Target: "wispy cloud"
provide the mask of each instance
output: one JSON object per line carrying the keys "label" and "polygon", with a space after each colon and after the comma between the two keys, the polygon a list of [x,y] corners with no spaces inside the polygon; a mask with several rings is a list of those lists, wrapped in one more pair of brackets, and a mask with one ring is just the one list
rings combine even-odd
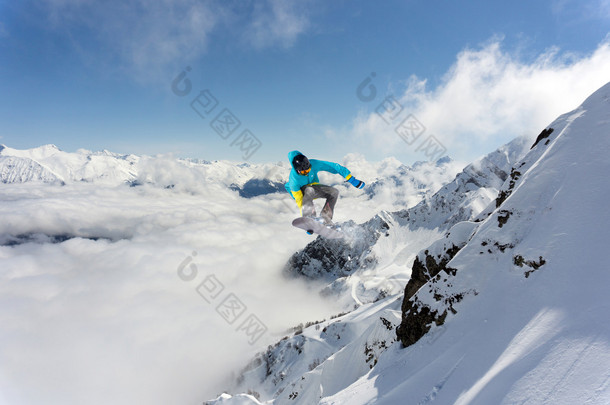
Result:
{"label": "wispy cloud", "polygon": [[251,22],[248,28],[245,32],[246,41],[258,48],[264,48],[278,45],[284,47],[289,47],[293,45],[299,35],[305,32],[310,25],[307,9],[307,2],[295,0],[283,1],[285,0],[268,0],[268,1],[256,3],[253,13]]}
{"label": "wispy cloud", "polygon": [[68,39],[72,47],[76,49],[84,59],[93,64],[103,63],[108,69],[116,69],[144,82],[159,79],[166,81],[169,70],[196,60],[208,51],[212,35],[224,30],[218,37],[244,37],[244,43],[257,49],[278,46],[286,48],[292,46],[300,35],[309,27],[307,8],[301,2],[270,0],[256,3],[252,6],[214,0],[136,0],[127,2],[117,1],[100,2],[89,0],[45,0],[42,4],[48,28]]}
{"label": "wispy cloud", "polygon": [[[579,55],[563,52],[556,48],[550,49],[531,61],[520,60],[518,56],[503,49],[501,40],[495,39],[477,49],[466,49],[458,54],[455,62],[444,76],[440,86],[430,89],[426,79],[412,76],[405,81],[403,90],[394,96],[405,109],[416,116],[426,128],[427,133],[435,135],[447,148],[450,155],[459,159],[473,160],[476,156],[470,155],[482,145],[489,149],[520,135],[534,135],[559,115],[576,107],[590,94],[610,80],[610,40],[604,40],[592,54]],[[390,125],[374,112],[360,113],[354,120],[352,134],[362,143],[375,150],[391,151],[405,144],[395,131],[395,125]]]}
{"label": "wispy cloud", "polygon": [[554,0],[551,5],[551,9],[556,18],[561,19],[564,21],[583,20],[589,20],[610,19],[610,0],[593,0],[585,2],[577,0]]}
{"label": "wispy cloud", "polygon": [[163,74],[169,66],[191,60],[205,52],[209,42],[209,36],[221,19],[222,14],[217,11],[213,2],[205,1],[179,0],[175,1],[163,0],[144,1],[140,0],[125,2],[117,1],[101,2],[86,0],[45,0],[44,7],[50,23],[49,27],[63,39],[69,39],[70,44],[88,64],[102,65],[104,69],[117,70],[144,82],[154,79]]}

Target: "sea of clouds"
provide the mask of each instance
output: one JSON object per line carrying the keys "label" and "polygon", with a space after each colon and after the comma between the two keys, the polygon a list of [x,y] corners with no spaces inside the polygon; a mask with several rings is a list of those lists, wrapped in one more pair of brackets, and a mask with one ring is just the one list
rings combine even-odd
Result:
{"label": "sea of clouds", "polygon": [[[74,181],[65,185],[34,183],[0,185],[0,337],[0,403],[20,404],[25,403],[71,404],[197,403],[217,395],[253,355],[289,333],[287,329],[300,323],[327,318],[344,310],[336,300],[322,298],[316,285],[286,278],[281,273],[289,257],[313,239],[289,224],[299,213],[287,192],[246,199],[219,182],[206,182],[206,172],[168,158],[145,158],[138,163],[139,187]],[[328,175],[323,181],[337,186],[342,194],[336,208],[335,220],[364,222],[383,209],[404,208],[390,198],[410,193],[389,182],[382,197],[368,195],[344,184],[339,176]],[[361,179],[372,181],[395,170],[400,163],[392,159],[373,165],[359,156],[350,154],[344,160]],[[436,189],[451,180],[460,167],[456,164],[443,172],[430,171],[429,183]]]}

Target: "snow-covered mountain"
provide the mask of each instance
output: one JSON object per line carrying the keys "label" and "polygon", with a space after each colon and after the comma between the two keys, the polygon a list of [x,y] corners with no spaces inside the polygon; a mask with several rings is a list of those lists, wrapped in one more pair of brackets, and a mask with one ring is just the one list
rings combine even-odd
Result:
{"label": "snow-covered mountain", "polygon": [[81,149],[74,153],[64,152],[52,144],[26,150],[18,150],[1,145],[0,150],[0,182],[5,183],[14,183],[39,182],[64,184],[78,182],[87,182],[119,185],[124,183],[133,184],[152,183],[168,187],[176,183],[197,179],[201,181],[213,181],[224,184],[241,186],[256,175],[266,179],[282,180],[275,165],[266,165],[254,166],[221,161],[212,162],[184,159],[177,159],[170,155],[151,156],[122,155],[107,151],[93,152]]}
{"label": "snow-covered mountain", "polygon": [[[53,145],[46,145],[32,149],[20,150],[0,145],[0,184],[34,183],[66,184],[82,182],[110,185],[128,184],[133,186],[148,184],[169,188],[179,188],[190,191],[200,191],[203,185],[218,185],[238,192],[241,197],[248,198],[285,191],[284,186],[291,166],[286,162],[254,164],[225,161],[207,161],[175,158],[171,155],[149,156],[123,155],[107,151],[93,152],[82,149],[74,153],[66,152]],[[411,168],[392,157],[377,163],[369,163],[358,155],[348,155],[343,163],[371,185],[367,192],[370,199],[375,199],[394,206],[414,205],[437,190],[452,179],[461,168],[461,164],[446,157],[436,162],[418,162]],[[322,174],[321,178],[335,184],[336,178]],[[348,193],[353,191],[346,186],[341,190]]]}
{"label": "snow-covered mountain", "polygon": [[25,150],[19,150],[0,145],[0,183],[14,183],[37,182],[65,184],[67,182],[85,181],[90,182],[117,183],[131,181],[136,178],[135,167],[138,161],[138,157],[131,155],[121,155],[106,151],[100,152],[92,152],[80,149],[77,153],[70,153],[62,151],[54,145],[45,145],[37,148]]}
{"label": "snow-covered mountain", "polygon": [[[610,334],[607,287],[610,283],[607,260],[610,184],[607,175],[610,171],[610,82],[588,98],[579,108],[558,118],[543,131],[526,155],[515,161],[520,152],[507,147],[493,154],[490,166],[482,161],[464,170],[451,184],[415,208],[398,213],[382,214],[361,227],[350,227],[368,236],[366,257],[350,268],[351,254],[316,256],[325,252],[320,241],[293,256],[288,269],[309,276],[330,275],[331,281],[341,270],[368,271],[386,276],[404,271],[405,265],[411,269],[405,291],[371,302],[336,318],[305,326],[256,357],[241,374],[231,392],[207,403],[214,404],[433,404],[610,404]],[[424,236],[433,227],[442,236],[419,250],[409,261],[413,248],[403,236]],[[395,255],[382,260],[368,259],[376,251]],[[405,250],[387,248],[401,242]]]}

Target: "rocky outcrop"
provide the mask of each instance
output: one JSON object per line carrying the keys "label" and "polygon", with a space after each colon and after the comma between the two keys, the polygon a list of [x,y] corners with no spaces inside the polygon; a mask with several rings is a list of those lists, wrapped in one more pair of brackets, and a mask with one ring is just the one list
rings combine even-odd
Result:
{"label": "rocky outcrop", "polygon": [[378,259],[372,254],[371,250],[380,237],[387,236],[387,232],[390,227],[389,223],[379,214],[372,219],[361,225],[357,225],[352,221],[341,225],[343,231],[349,239],[330,240],[319,237],[289,259],[284,269],[284,274],[288,276],[301,276],[311,279],[321,279],[329,281],[351,274],[357,270],[375,267]]}
{"label": "rocky outcrop", "polygon": [[[446,237],[436,242],[417,256],[413,265],[411,278],[406,286],[401,308],[402,312],[402,320],[400,326],[396,330],[397,337],[404,346],[409,346],[416,342],[429,331],[433,324],[439,326],[443,324],[447,315],[448,311],[454,312],[453,304],[460,301],[470,291],[455,293],[446,288],[437,288],[436,284],[447,286],[451,285],[451,278],[456,275],[457,269],[450,267],[449,263],[468,242],[478,227],[476,222],[464,222],[456,225],[447,233]],[[418,299],[417,293],[424,285],[428,285],[428,291],[440,305],[440,309],[431,307]]]}

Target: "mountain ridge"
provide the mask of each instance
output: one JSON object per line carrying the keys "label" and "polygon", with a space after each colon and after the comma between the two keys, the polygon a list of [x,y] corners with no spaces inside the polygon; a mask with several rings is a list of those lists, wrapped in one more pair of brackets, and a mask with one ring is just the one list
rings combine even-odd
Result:
{"label": "mountain ridge", "polygon": [[[606,286],[610,283],[605,255],[610,214],[605,207],[610,197],[607,176],[610,170],[607,155],[610,151],[610,82],[589,97],[579,108],[556,119],[541,134],[526,155],[513,165],[495,198],[475,217],[455,224],[439,239],[417,254],[412,276],[420,282],[407,284],[404,294],[391,295],[333,320],[310,326],[295,336],[286,338],[263,354],[272,363],[251,363],[233,391],[250,394],[225,394],[208,404],[312,403],[337,404],[455,403],[460,404],[521,403],[566,404],[580,403],[604,404],[610,401],[607,382],[610,374],[606,366],[610,360],[610,328],[600,320],[607,316]],[[402,314],[396,342],[392,336],[378,334],[379,326],[362,331],[359,338],[351,339],[349,334],[376,323],[395,328],[395,314]],[[338,350],[329,356],[315,346],[331,344],[328,330],[348,333]],[[311,363],[311,369],[303,374],[292,369],[301,362],[313,361],[318,354],[323,358]],[[255,374],[261,365],[267,368],[262,380]],[[300,340],[297,351],[290,353],[296,340]],[[276,358],[274,352],[281,349],[284,354]]]}

